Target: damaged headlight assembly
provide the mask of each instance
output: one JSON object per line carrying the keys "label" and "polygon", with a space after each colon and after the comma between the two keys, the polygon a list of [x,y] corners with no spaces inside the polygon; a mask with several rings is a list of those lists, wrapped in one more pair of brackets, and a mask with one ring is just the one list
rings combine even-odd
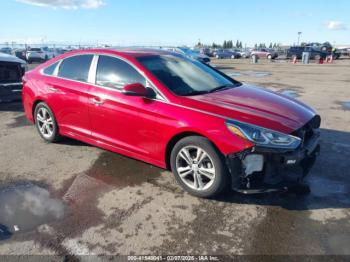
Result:
{"label": "damaged headlight assembly", "polygon": [[260,147],[294,150],[298,148],[301,143],[301,139],[297,137],[261,127],[233,120],[228,120],[226,123],[228,129],[234,134],[242,138],[250,141],[256,145]]}

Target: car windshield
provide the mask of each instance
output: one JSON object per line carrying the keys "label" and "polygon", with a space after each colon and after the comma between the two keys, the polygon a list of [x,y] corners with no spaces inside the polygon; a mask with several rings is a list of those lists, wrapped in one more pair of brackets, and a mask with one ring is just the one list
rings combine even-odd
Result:
{"label": "car windshield", "polygon": [[188,55],[195,54],[196,54],[198,53],[194,50],[192,50],[188,48],[179,48],[181,51]]}
{"label": "car windshield", "polygon": [[209,66],[205,65],[200,62],[186,58],[180,55],[154,55],[150,56],[138,57],[137,60],[170,90],[177,95],[182,96],[188,96],[209,93],[219,91],[225,89],[232,88],[241,84],[217,71]]}

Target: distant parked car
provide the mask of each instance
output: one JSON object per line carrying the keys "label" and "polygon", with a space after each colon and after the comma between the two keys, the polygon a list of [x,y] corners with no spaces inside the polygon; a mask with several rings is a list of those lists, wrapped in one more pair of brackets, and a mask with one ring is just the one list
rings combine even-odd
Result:
{"label": "distant parked car", "polygon": [[22,91],[22,76],[24,75],[26,68],[26,62],[14,56],[6,54],[0,53],[0,102],[5,101],[7,102],[15,100],[20,100]]}
{"label": "distant parked car", "polygon": [[256,56],[259,58],[276,59],[278,57],[278,53],[275,50],[267,48],[260,48],[258,49],[254,49],[251,53],[250,55],[251,57]]}
{"label": "distant parked car", "polygon": [[223,49],[219,50],[217,50],[214,54],[217,59],[230,59],[241,58],[241,54],[237,52],[232,51]]}
{"label": "distant parked car", "polygon": [[238,53],[243,58],[249,58],[250,56],[250,51],[248,50],[235,49],[231,49],[230,51]]}
{"label": "distant parked car", "polygon": [[[288,59],[292,59],[295,57],[298,59],[302,59],[302,53],[305,52],[309,52],[310,54],[310,59],[312,59],[319,60],[320,58],[325,59],[328,55],[332,54],[332,50],[328,50],[328,48],[322,50],[322,48],[317,47],[313,45],[309,45],[311,46],[294,46],[290,48],[287,52],[287,57]],[[334,58],[334,59],[338,59],[339,58],[341,54],[340,52],[336,52]]]}
{"label": "distant parked car", "polygon": [[179,47],[177,48],[170,48],[170,50],[184,55],[191,58],[199,61],[203,63],[208,63],[211,61],[210,59],[207,55],[201,54],[199,50],[195,50],[185,47]]}
{"label": "distant parked car", "polygon": [[27,50],[25,49],[15,49],[12,51],[12,55],[13,55],[19,58],[19,59],[26,60],[27,58],[26,59],[26,54]]}
{"label": "distant parked car", "polygon": [[47,48],[43,47],[45,48],[32,48],[28,49],[27,54],[26,52],[26,57],[29,64],[33,62],[43,62],[48,60],[54,57],[55,56],[53,52],[52,52]]}
{"label": "distant parked car", "polygon": [[0,53],[11,54],[12,50],[10,47],[4,47],[0,49]]}
{"label": "distant parked car", "polygon": [[322,44],[318,43],[314,43],[306,44],[306,48],[310,48],[307,50],[310,50],[317,51],[322,53],[322,58],[325,58],[326,56],[333,55],[334,60],[335,59],[339,59],[341,55],[341,51],[340,53],[339,51],[333,52],[333,46],[328,42],[326,42]]}

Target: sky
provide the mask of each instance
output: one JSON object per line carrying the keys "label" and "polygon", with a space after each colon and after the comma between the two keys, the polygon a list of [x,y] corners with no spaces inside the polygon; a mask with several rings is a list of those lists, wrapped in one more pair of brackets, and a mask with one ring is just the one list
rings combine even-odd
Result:
{"label": "sky", "polygon": [[298,32],[302,32],[301,41],[308,42],[323,42],[328,41],[333,44],[350,44],[350,0],[251,0],[247,1],[227,0],[91,0],[2,0],[0,6],[1,15],[0,32],[0,43],[8,42],[37,43],[101,44],[120,45],[195,45],[199,40],[204,44],[221,43],[225,40],[242,41],[243,45],[252,46],[256,43],[268,43],[292,44],[298,41]]}

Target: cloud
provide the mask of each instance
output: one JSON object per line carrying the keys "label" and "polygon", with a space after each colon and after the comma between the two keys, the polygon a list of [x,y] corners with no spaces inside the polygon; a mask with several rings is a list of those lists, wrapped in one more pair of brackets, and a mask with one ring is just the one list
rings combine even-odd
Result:
{"label": "cloud", "polygon": [[346,25],[347,24],[342,23],[344,22],[338,21],[329,21],[327,24],[327,28],[330,30],[346,30],[348,29]]}
{"label": "cloud", "polygon": [[42,7],[47,7],[68,9],[77,9],[81,8],[88,9],[95,9],[105,5],[105,4],[104,0],[15,0],[18,2],[29,4]]}

